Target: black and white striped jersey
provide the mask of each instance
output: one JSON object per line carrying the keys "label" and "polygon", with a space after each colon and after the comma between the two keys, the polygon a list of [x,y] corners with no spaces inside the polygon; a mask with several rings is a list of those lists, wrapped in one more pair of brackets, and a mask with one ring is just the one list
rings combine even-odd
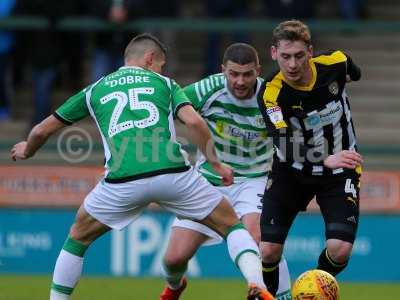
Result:
{"label": "black and white striped jersey", "polygon": [[276,148],[274,159],[307,174],[314,175],[330,175],[344,173],[343,168],[332,170],[324,167],[323,160],[329,155],[337,153],[343,150],[357,150],[356,137],[352,120],[349,102],[345,87],[347,74],[354,81],[360,80],[361,74],[359,67],[355,65],[350,57],[340,51],[335,51],[313,57],[310,61],[312,73],[312,79],[308,86],[296,86],[287,82],[280,71],[274,73],[266,79],[258,95],[258,103],[266,124],[268,136],[272,137]]}

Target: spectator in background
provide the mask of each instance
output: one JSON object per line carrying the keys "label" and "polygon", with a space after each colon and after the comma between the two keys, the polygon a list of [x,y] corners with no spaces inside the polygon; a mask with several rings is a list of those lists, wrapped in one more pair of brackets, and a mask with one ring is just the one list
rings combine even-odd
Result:
{"label": "spectator in background", "polygon": [[[129,33],[121,31],[117,31],[113,32],[104,32],[96,33],[95,38],[95,48],[93,54],[91,65],[91,81],[96,81],[104,75],[109,73],[120,67],[124,64],[123,56],[121,55],[125,46],[135,33],[131,31]],[[88,0],[86,2],[89,14],[114,23],[117,24],[122,24],[126,22],[131,21],[140,16],[142,16],[145,8],[145,1],[141,0]]]}
{"label": "spectator in background", "polygon": [[359,19],[359,18],[364,16],[365,13],[364,0],[338,0],[339,7],[339,11],[342,18],[348,20],[354,20]]}
{"label": "spectator in background", "polygon": [[[264,0],[265,7],[267,16],[273,18],[286,18],[309,19],[315,16],[315,0]],[[348,1],[346,0],[340,0],[343,1]]]}
{"label": "spectator in background", "polygon": [[[70,34],[56,31],[57,22],[64,17],[76,13],[76,7],[78,0],[73,1],[31,0],[19,0],[17,9],[18,13],[35,16],[43,16],[48,18],[50,22],[50,27],[42,30],[34,30],[27,32],[19,39],[20,47],[23,51],[22,55],[27,59],[27,63],[31,64],[32,71],[33,97],[34,114],[31,120],[31,124],[37,124],[47,117],[51,110],[51,94],[55,83],[56,75],[63,58],[63,53],[72,47],[76,48],[76,44],[71,45],[70,38]],[[69,57],[70,53],[69,54],[65,57]]]}
{"label": "spectator in background", "polygon": [[[14,45],[14,33],[7,31],[0,31],[0,121],[8,119],[10,114],[10,108],[9,110],[10,101],[11,85],[10,81],[11,77],[10,75],[11,63],[11,55]],[[0,18],[8,17],[12,12],[16,4],[16,0],[2,0],[0,3]]]}
{"label": "spectator in background", "polygon": [[[145,14],[146,18],[179,18],[181,15],[181,1],[177,0],[163,1],[165,0],[158,0],[150,2],[149,1],[145,2],[146,8]],[[168,56],[168,62],[164,67],[163,71],[166,76],[170,76],[174,74],[178,67],[179,60],[176,56],[176,49],[178,49],[178,45],[176,45],[177,40],[175,31],[164,28],[156,30],[150,28],[145,30],[157,36],[162,40],[163,40],[169,49]]]}
{"label": "spectator in background", "polygon": [[[208,17],[216,19],[221,18],[229,18],[242,19],[248,17],[249,7],[249,1],[243,0],[207,0],[206,7]],[[208,34],[207,43],[204,61],[205,61],[205,76],[216,73],[220,71],[221,42],[222,36],[220,33],[212,32]],[[234,42],[248,42],[249,39],[247,34],[243,33],[235,33],[233,37]],[[228,42],[229,45],[231,42]]]}

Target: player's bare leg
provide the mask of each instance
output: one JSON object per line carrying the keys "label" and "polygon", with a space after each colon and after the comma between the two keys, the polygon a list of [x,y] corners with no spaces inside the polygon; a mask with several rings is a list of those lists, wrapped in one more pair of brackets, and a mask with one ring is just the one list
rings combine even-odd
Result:
{"label": "player's bare leg", "polygon": [[160,300],[177,300],[185,288],[187,283],[184,274],[186,271],[189,260],[193,257],[197,250],[208,238],[206,235],[190,229],[178,227],[172,227],[169,243],[163,261],[163,266],[167,285],[164,289],[160,297]]}
{"label": "player's bare leg", "polygon": [[326,247],[321,253],[318,262],[317,268],[325,271],[329,273],[334,276],[335,276],[343,270],[344,270],[348,263],[349,258],[353,247],[352,243],[337,239],[328,239],[326,242]]}
{"label": "player's bare leg", "polygon": [[53,280],[50,293],[50,300],[65,300],[69,299],[75,286],[80,278],[82,271],[84,253],[92,242],[111,229],[92,217],[88,214],[82,204],[77,213],[75,222],[71,227],[70,232],[58,257],[53,274]]}
{"label": "player's bare leg", "polygon": [[352,248],[353,248],[353,244],[342,240],[336,239],[328,239],[326,243],[327,245],[327,249],[332,259],[340,264],[343,264],[347,262],[351,254]]}
{"label": "player's bare leg", "polygon": [[256,244],[259,244],[261,239],[260,224],[260,214],[258,213],[248,213],[250,214],[245,214],[241,219],[241,220],[252,237],[255,240]]}

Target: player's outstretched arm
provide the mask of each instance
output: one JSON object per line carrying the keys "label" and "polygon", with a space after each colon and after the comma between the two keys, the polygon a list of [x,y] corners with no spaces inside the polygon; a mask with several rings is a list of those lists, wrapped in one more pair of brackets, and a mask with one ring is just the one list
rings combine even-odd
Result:
{"label": "player's outstretched arm", "polygon": [[188,136],[192,143],[196,144],[204,155],[207,160],[212,166],[217,173],[221,176],[224,185],[229,185],[233,183],[233,172],[231,168],[223,164],[218,160],[213,142],[209,131],[205,121],[202,118],[193,108],[191,105],[186,105],[178,110],[177,115],[180,121],[184,123],[188,130]]}
{"label": "player's outstretched arm", "polygon": [[27,141],[22,141],[14,145],[11,150],[11,158],[15,161],[19,159],[23,160],[32,157],[36,152],[47,140],[50,136],[60,129],[67,126],[52,115],[51,115],[37,125],[33,127],[28,136]]}

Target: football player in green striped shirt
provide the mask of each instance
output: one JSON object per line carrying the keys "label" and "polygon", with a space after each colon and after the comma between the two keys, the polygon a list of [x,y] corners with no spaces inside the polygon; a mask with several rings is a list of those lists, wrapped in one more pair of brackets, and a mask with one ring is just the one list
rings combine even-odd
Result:
{"label": "football player in green striped shirt", "polygon": [[[258,76],[260,72],[260,66],[257,52],[252,46],[242,43],[234,43],[226,49],[223,60],[222,73],[210,76],[188,86],[184,90],[188,98],[192,100],[193,106],[205,120],[211,133],[216,149],[217,155],[222,162],[232,167],[234,174],[234,183],[230,186],[223,186],[220,175],[215,172],[204,156],[200,155],[197,165],[200,173],[221,192],[228,198],[238,216],[249,231],[256,242],[260,243],[260,227],[261,201],[264,191],[267,178],[267,171],[270,170],[273,153],[273,147],[266,135],[266,130],[262,115],[258,108],[256,96],[263,82]],[[161,295],[161,300],[171,300],[178,299],[186,284],[186,280],[183,276],[189,261],[202,244],[214,244],[219,242],[223,239],[218,234],[202,224],[185,219],[176,219],[173,224],[170,240],[164,259],[164,267],[168,284]],[[282,259],[279,269],[280,285],[277,295],[277,299],[290,299],[290,280],[286,260]]]}
{"label": "football player in green striped shirt", "polygon": [[232,170],[221,163],[217,158],[210,134],[205,122],[194,109],[182,89],[172,80],[160,74],[166,59],[165,47],[153,36],[146,34],[135,37],[128,45],[125,51],[125,66],[101,79],[70,98],[51,116],[33,128],[26,140],[17,144],[10,150],[13,160],[30,158],[45,143],[49,136],[65,126],[78,121],[90,115],[94,120],[102,137],[105,154],[105,176],[87,196],[77,213],[76,219],[56,262],[49,300],[68,300],[81,275],[85,251],[93,241],[111,229],[123,229],[136,218],[150,202],[156,202],[179,217],[192,219],[212,228],[226,238],[228,248],[230,255],[242,272],[249,285],[248,295],[250,299],[273,299],[265,288],[262,275],[262,268],[257,245],[243,225],[224,196],[204,179],[195,168],[190,166],[180,145],[176,142],[173,121],[174,115],[186,125],[193,142],[198,145],[215,172],[221,177],[223,182],[228,185],[232,183]]}

